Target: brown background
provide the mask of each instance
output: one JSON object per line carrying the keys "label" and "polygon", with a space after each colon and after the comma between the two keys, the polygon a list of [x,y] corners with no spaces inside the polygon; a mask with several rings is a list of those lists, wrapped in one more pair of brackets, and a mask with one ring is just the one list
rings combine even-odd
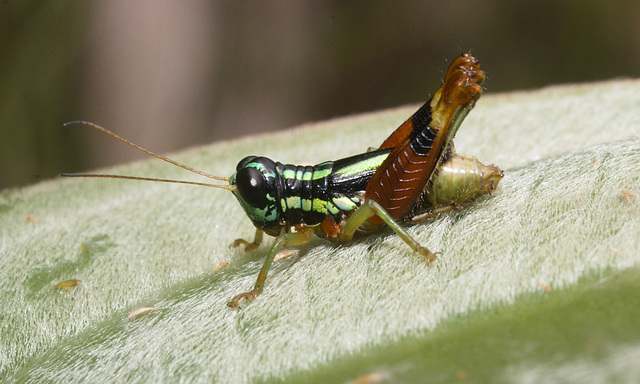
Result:
{"label": "brown background", "polygon": [[84,119],[99,123],[152,150],[164,153],[193,145],[255,133],[292,127],[301,123],[424,101],[439,83],[449,60],[463,51],[472,50],[488,74],[487,87],[489,93],[640,75],[640,1],[415,1],[343,1],[271,2],[155,1],[52,2],[4,0],[0,8],[0,188],[31,183],[65,172],[81,171],[145,156],[105,136],[82,127],[61,127],[65,121]]}

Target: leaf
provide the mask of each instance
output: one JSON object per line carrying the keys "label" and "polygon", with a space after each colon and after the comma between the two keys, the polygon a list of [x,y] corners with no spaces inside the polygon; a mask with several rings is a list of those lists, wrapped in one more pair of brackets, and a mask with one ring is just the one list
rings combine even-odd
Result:
{"label": "leaf", "polygon": [[[640,194],[640,81],[624,80],[483,97],[461,128],[455,143],[458,151],[504,168],[506,175],[493,195],[463,210],[408,228],[410,233],[440,256],[430,268],[389,230],[342,246],[315,239],[298,254],[273,263],[263,295],[236,312],[224,305],[233,296],[252,287],[270,242],[249,254],[226,247],[237,237],[251,238],[254,230],[231,194],[224,191],[178,185],[97,179],[59,179],[0,193],[0,328],[0,381],[105,382],[203,382],[282,381],[307,382],[388,381],[573,382],[631,381],[638,377],[640,294],[640,201],[621,194],[622,190]],[[310,164],[358,153],[378,144],[416,108],[409,107],[306,125],[284,133],[259,136],[192,149],[169,157],[207,172],[228,176],[243,156],[257,153],[285,162]],[[110,173],[194,180],[198,177],[152,159],[103,171]],[[71,291],[55,290],[55,284],[72,278],[84,282]],[[142,306],[158,309],[131,319],[129,313]],[[213,274],[213,268],[223,262],[231,264]]]}

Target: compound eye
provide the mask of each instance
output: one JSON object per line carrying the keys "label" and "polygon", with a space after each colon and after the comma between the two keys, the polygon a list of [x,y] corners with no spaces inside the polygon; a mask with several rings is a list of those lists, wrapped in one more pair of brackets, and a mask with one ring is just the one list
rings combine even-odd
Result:
{"label": "compound eye", "polygon": [[236,174],[236,184],[238,193],[242,199],[244,201],[251,206],[257,208],[262,208],[268,205],[267,194],[267,183],[262,173],[256,169],[251,167],[247,167],[239,170]]}

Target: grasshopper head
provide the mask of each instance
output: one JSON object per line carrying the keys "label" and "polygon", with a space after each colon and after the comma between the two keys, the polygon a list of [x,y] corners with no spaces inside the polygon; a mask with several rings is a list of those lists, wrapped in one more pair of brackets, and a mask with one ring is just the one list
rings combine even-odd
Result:
{"label": "grasshopper head", "polygon": [[278,175],[275,162],[265,157],[248,156],[239,162],[236,168],[236,173],[231,176],[229,183],[233,187],[232,191],[238,200],[244,210],[255,226],[270,235],[278,235],[280,232],[280,214],[278,209],[279,191]]}

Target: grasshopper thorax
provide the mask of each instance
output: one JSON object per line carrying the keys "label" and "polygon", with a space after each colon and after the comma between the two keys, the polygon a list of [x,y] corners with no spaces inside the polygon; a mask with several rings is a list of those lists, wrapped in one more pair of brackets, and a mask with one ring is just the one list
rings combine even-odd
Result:
{"label": "grasshopper thorax", "polygon": [[242,207],[255,226],[270,235],[276,236],[280,233],[281,225],[280,214],[278,209],[279,191],[278,173],[276,169],[276,163],[267,157],[248,156],[241,160],[236,167],[236,173],[232,175],[229,181],[233,192]]}

